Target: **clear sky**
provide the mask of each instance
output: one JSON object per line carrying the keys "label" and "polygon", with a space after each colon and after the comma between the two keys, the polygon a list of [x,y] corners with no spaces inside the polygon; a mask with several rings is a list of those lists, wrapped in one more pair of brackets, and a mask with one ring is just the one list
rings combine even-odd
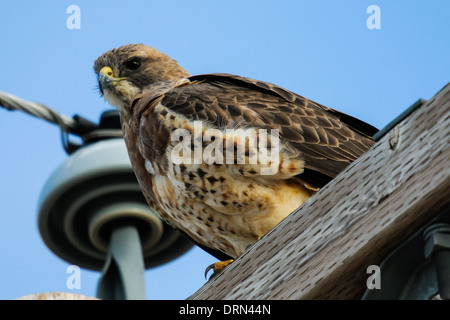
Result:
{"label": "clear sky", "polygon": [[[95,90],[97,80],[93,68],[93,61],[106,50],[129,43],[146,43],[170,55],[192,74],[223,72],[236,74],[274,83],[328,106],[347,113],[381,128],[419,98],[429,99],[450,80],[450,0],[421,1],[414,0],[278,1],[250,0],[208,1],[204,0],[180,1],[81,1],[18,1],[0,1],[0,90],[19,96],[24,99],[43,103],[68,116],[79,114],[97,123],[101,113],[110,107]],[[66,286],[68,263],[55,256],[43,243],[37,228],[38,197],[47,178],[67,157],[61,146],[58,127],[19,112],[10,112],[0,109],[0,299],[11,299],[34,293],[61,291],[95,296],[99,273],[81,269],[81,290],[69,290]],[[217,260],[196,247],[174,262],[146,271],[147,294],[149,299],[184,299],[204,285],[204,268]],[[65,12],[71,4],[78,5],[81,11],[80,29],[68,30],[66,22],[70,15]],[[370,5],[377,5],[381,11],[380,29],[368,29],[366,22],[371,15],[365,12]]]}

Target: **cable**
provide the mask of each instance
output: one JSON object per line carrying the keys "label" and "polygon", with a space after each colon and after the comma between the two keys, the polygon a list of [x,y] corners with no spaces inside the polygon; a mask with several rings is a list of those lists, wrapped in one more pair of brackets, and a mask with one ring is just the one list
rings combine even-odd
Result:
{"label": "cable", "polygon": [[0,91],[0,105],[10,111],[19,110],[52,123],[58,125],[62,128],[66,128],[67,132],[76,127],[76,122],[71,118],[61,115],[54,110],[42,104],[26,101],[22,99],[7,93]]}
{"label": "cable", "polygon": [[[59,126],[61,130],[61,138],[64,149],[69,155],[84,145],[100,140],[111,138],[119,138],[124,136],[120,127],[120,120],[117,111],[110,110],[103,113],[101,119],[100,124],[96,124],[81,116],[75,115],[71,118],[60,114],[56,111],[42,104],[27,101],[10,94],[0,91],[0,106],[10,111],[19,110]],[[83,144],[72,143],[69,139],[69,134],[73,134],[79,136],[83,140]]]}
{"label": "cable", "polygon": [[10,111],[19,110],[59,126],[61,130],[61,140],[66,153],[70,154],[78,147],[70,142],[68,136],[70,132],[75,132],[79,131],[79,123],[73,119],[60,114],[54,110],[42,104],[24,100],[13,95],[0,91],[0,106],[1,106]]}

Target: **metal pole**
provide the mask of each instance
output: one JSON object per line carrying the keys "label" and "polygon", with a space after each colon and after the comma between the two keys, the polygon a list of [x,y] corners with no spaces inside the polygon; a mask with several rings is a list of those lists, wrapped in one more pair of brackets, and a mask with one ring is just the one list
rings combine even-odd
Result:
{"label": "metal pole", "polygon": [[118,226],[112,231],[110,241],[108,254],[102,274],[102,276],[99,281],[97,292],[97,297],[106,300],[146,300],[144,272],[144,263],[141,244],[139,234],[137,228],[133,225],[125,225],[123,226]]}
{"label": "metal pole", "polygon": [[425,249],[425,256],[428,257],[432,256],[435,268],[440,297],[445,300],[450,300],[450,224],[440,223],[432,225],[425,230],[424,234],[426,242]]}

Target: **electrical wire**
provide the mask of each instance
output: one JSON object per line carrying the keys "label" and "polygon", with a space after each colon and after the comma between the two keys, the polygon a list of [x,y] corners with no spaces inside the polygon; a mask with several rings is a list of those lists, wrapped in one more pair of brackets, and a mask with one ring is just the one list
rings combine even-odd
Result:
{"label": "electrical wire", "polygon": [[68,138],[69,132],[77,127],[77,122],[73,119],[60,114],[54,110],[42,104],[34,102],[30,102],[22,99],[10,94],[0,91],[0,106],[10,111],[19,110],[36,117],[42,119],[59,126],[61,130],[61,138],[64,149],[69,154],[73,152],[70,144]]}
{"label": "electrical wire", "polygon": [[[112,115],[111,110],[103,113],[99,124],[94,123],[76,114],[71,118],[60,114],[53,109],[45,105],[39,103],[27,101],[13,95],[0,91],[0,106],[10,111],[18,110],[46,121],[59,126],[61,130],[61,138],[64,149],[69,155],[84,145],[100,140],[112,138],[123,138],[123,134],[120,125],[120,121],[115,111]],[[82,144],[73,143],[69,139],[69,134],[77,135],[83,140]]]}
{"label": "electrical wire", "polygon": [[52,123],[60,126],[62,125],[67,128],[74,128],[76,125],[75,121],[71,118],[61,115],[54,110],[42,104],[34,102],[30,102],[22,99],[10,94],[0,91],[0,106],[1,106],[11,111],[19,110]]}

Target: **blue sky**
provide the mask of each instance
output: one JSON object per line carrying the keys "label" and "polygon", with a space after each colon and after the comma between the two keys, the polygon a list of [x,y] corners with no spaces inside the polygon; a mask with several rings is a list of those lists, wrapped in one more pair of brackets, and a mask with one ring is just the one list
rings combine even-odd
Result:
{"label": "blue sky", "polygon": [[[1,1],[0,40],[0,90],[19,96],[24,99],[43,103],[68,116],[79,114],[97,123],[101,113],[110,107],[99,95],[96,89],[96,77],[92,68],[94,60],[105,51],[129,43],[146,43],[170,55],[192,74],[226,72],[272,82],[325,105],[347,113],[381,128],[419,98],[429,99],[450,80],[450,1],[443,0],[427,1],[402,0],[344,1],[319,0],[267,1],[263,0],[197,1],[19,1]],[[0,255],[0,299],[11,299],[33,293],[61,291],[94,296],[100,273],[81,269],[81,290],[69,290],[66,286],[68,263],[55,256],[44,244],[37,229],[38,197],[47,178],[67,157],[61,146],[58,128],[52,125],[19,112],[8,112],[0,108]],[[196,248],[172,262],[146,272],[147,293],[148,299],[185,299],[205,283],[203,272],[207,265],[217,260]],[[366,26],[367,6],[377,4],[381,11],[381,29],[369,30]],[[81,29],[69,30],[65,24],[70,15],[65,12],[70,4],[79,5],[81,12]]]}

